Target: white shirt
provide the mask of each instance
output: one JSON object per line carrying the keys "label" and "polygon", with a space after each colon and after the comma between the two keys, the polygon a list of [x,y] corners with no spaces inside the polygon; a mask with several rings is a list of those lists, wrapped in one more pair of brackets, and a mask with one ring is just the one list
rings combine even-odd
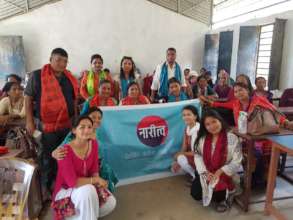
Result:
{"label": "white shirt", "polygon": [[[158,65],[157,67],[154,75],[152,84],[151,89],[154,90],[158,91],[160,88],[160,79],[162,67],[164,64],[165,63]],[[173,77],[175,77],[175,71],[176,67],[175,62],[172,67],[168,64],[168,80]],[[182,87],[186,87],[186,84],[184,75],[182,74],[181,78],[182,82],[181,85]]]}
{"label": "white shirt", "polygon": [[23,97],[19,99],[15,106],[12,106],[11,102],[9,98],[10,97],[5,97],[1,99],[0,104],[0,115],[11,114],[18,115],[22,118],[26,117],[25,116],[25,112],[24,99]]}
{"label": "white shirt", "polygon": [[[242,158],[241,144],[238,138],[234,133],[228,132],[227,135],[228,148],[226,164],[222,167],[221,168],[227,176],[232,176],[238,172],[241,166]],[[204,142],[205,138],[201,138],[197,147],[197,151],[195,154],[194,159],[197,171],[200,174],[207,172],[206,166],[205,166],[202,155],[203,155],[203,150]],[[212,151],[213,153],[215,145],[214,145]]]}

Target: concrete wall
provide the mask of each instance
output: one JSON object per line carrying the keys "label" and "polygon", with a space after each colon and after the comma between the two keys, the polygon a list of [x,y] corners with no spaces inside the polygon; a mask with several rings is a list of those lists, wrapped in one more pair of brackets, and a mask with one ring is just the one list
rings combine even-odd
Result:
{"label": "concrete wall", "polygon": [[68,0],[64,0],[44,6],[27,14],[22,15],[0,22],[0,35],[23,35],[27,68],[28,72],[35,69],[48,62],[49,55],[52,49],[56,47],[63,47],[69,52],[69,68],[76,74],[89,66],[90,56],[94,53],[100,53],[104,59],[104,67],[108,67],[114,72],[118,72],[121,58],[125,55],[132,56],[140,70],[144,73],[152,71],[157,64],[165,60],[165,52],[167,48],[171,46],[176,48],[178,53],[178,61],[183,66],[187,64],[198,70],[202,64],[204,40],[204,34],[209,30],[206,25],[173,12],[144,0],[85,0],[79,1]]}
{"label": "concrete wall", "polygon": [[237,61],[237,56],[239,40],[239,36],[240,26],[259,25],[269,24],[274,22],[275,18],[287,19],[287,23],[286,23],[284,40],[283,51],[281,70],[280,83],[280,89],[282,90],[289,87],[293,87],[293,42],[293,11],[289,11],[284,13],[262,18],[250,20],[243,23],[240,23],[217,29],[210,31],[212,33],[216,33],[221,31],[234,30],[233,41],[233,45],[231,65],[231,73],[232,77],[236,77]]}

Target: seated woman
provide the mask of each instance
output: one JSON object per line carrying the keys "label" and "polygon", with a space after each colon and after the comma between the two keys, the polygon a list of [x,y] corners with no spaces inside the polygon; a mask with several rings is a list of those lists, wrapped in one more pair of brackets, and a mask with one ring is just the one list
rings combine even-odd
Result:
{"label": "seated woman", "polygon": [[254,90],[253,95],[261,96],[267,98],[270,103],[272,103],[272,99],[273,95],[270,91],[265,90],[266,84],[266,79],[263,77],[257,77],[255,80],[256,89]]}
{"label": "seated woman", "polygon": [[205,76],[206,75],[200,75],[197,79],[197,85],[193,87],[192,92],[193,90],[193,98],[199,98],[201,96],[206,96],[212,98],[216,97],[216,95],[214,91],[209,87],[208,82]]}
{"label": "seated woman", "polygon": [[[240,75],[237,75],[236,79],[236,83],[241,83],[245,84],[248,88],[251,94],[253,91],[253,87],[250,79],[247,75],[243,74],[238,74]],[[233,88],[229,94],[228,99],[229,100],[235,99],[234,93],[234,89]],[[235,84],[234,82],[233,86]]]}
{"label": "seated woman", "polygon": [[[222,107],[227,108],[233,110],[234,120],[237,128],[238,126],[238,119],[241,111],[247,112],[248,124],[249,128],[250,118],[254,117],[254,116],[258,108],[259,109],[267,110],[273,113],[276,121],[272,123],[261,127],[254,131],[252,129],[248,129],[248,133],[255,135],[260,135],[268,133],[274,133],[279,131],[279,126],[287,127],[289,128],[290,124],[286,117],[280,113],[278,111],[275,106],[270,103],[266,98],[258,96],[252,96],[252,92],[246,84],[242,83],[234,83],[234,93],[235,99],[232,100],[225,103],[217,102],[210,101],[203,97],[200,98],[203,102],[207,103],[213,107]],[[267,141],[257,141],[256,144],[256,155],[258,158],[257,165],[256,169],[260,172],[256,176],[257,185],[261,185],[265,184],[264,175],[268,168],[270,159],[271,149],[271,142]],[[269,117],[265,119],[269,122]]]}
{"label": "seated woman", "polygon": [[181,91],[181,85],[179,81],[174,77],[168,80],[169,89],[168,102],[174,102],[188,100],[188,98],[185,92]]}
{"label": "seated woman", "polygon": [[52,205],[54,209],[55,219],[65,218],[63,213],[58,208],[63,199],[70,198],[74,206],[75,213],[72,213],[71,219],[82,220],[86,219],[89,220],[95,220],[112,212],[116,205],[116,200],[112,194],[107,189],[108,182],[100,177],[100,168],[98,162],[98,144],[96,140],[92,140],[93,122],[88,116],[82,116],[77,119],[73,126],[72,132],[74,135],[74,139],[63,147],[67,149],[67,154],[64,159],[58,161],[58,171],[52,200],[53,204]]}
{"label": "seated woman", "polygon": [[132,58],[130,57],[124,56],[121,61],[120,68],[119,85],[120,83],[120,99],[125,98],[127,95],[128,90],[127,90],[129,83],[136,81],[136,77],[135,75],[136,69],[135,64]]}
{"label": "seated woman", "polygon": [[[103,59],[100,54],[95,54],[91,56],[91,70],[82,72],[82,76],[80,88],[80,93],[83,98],[86,99],[93,96],[98,93],[98,91],[99,85],[102,80],[107,80],[111,82],[111,87],[113,87],[113,80],[111,76],[104,71],[103,70]],[[113,91],[111,91],[111,98],[113,95]]]}
{"label": "seated woman", "polygon": [[184,121],[186,125],[186,128],[184,134],[182,146],[181,151],[177,152],[174,157],[175,162],[173,163],[172,168],[171,167],[172,172],[176,173],[181,169],[192,177],[192,180],[194,180],[195,176],[194,150],[194,145],[200,126],[201,125],[197,122],[199,118],[197,110],[194,106],[190,105],[188,105],[183,108],[182,112],[182,116]]}
{"label": "seated woman", "polygon": [[206,71],[204,75],[206,77],[207,81],[208,84],[211,89],[213,89],[214,85],[212,78],[212,75],[211,71]]}
{"label": "seated woman", "polygon": [[24,99],[22,91],[22,89],[19,83],[15,82],[7,82],[4,87],[3,90],[7,95],[7,97],[2,98],[0,101],[0,115],[2,119],[2,122],[4,119],[5,124],[12,122],[17,120],[24,119],[25,115]]}
{"label": "seated woman", "polygon": [[[118,179],[112,168],[110,166],[103,158],[104,158],[103,147],[99,147],[99,156],[100,172],[100,176],[104,179],[108,181],[108,189],[113,193],[115,189],[115,185],[118,183]],[[97,107],[93,107],[89,109],[84,109],[86,110],[80,114],[83,115],[87,115],[92,119],[93,123],[93,133],[91,137],[94,141],[95,140],[99,141],[100,137],[98,132],[99,127],[100,127],[103,115],[103,112]],[[67,153],[67,150],[61,146],[70,143],[68,142],[72,141],[74,135],[73,135],[71,131],[66,137],[62,143],[57,149],[52,152],[52,157],[56,159],[57,160],[63,160]]]}
{"label": "seated woman", "polygon": [[[219,72],[219,74],[224,74],[228,76],[228,85],[233,86],[235,82],[233,78],[231,77],[230,76],[228,72],[224,69],[221,69]],[[217,79],[216,83],[217,83],[219,79]]]}
{"label": "seated woman", "polygon": [[229,86],[229,74],[223,71],[219,73],[218,78],[217,84],[215,85],[214,90],[217,95],[219,99],[228,99],[230,91],[231,93],[233,89],[233,88]]}
{"label": "seated woman", "polygon": [[141,91],[138,83],[136,82],[132,82],[128,84],[128,89],[127,87],[128,94],[126,97],[121,100],[120,105],[137,105],[150,104],[150,102],[146,96],[142,95],[141,96]]}
{"label": "seated woman", "polygon": [[85,102],[84,103],[82,111],[83,112],[86,110],[84,109],[89,109],[90,107],[94,107],[94,106],[98,107],[103,106],[113,106],[117,105],[116,101],[114,98],[110,97],[111,91],[111,82],[107,80],[104,80],[100,82],[99,87],[99,93],[97,93],[94,97],[90,98]]}
{"label": "seated woman", "polygon": [[[252,92],[246,84],[240,82],[236,82],[233,87],[235,99],[231,100],[227,102],[215,102],[208,100],[204,97],[200,97],[200,98],[203,102],[208,104],[212,106],[213,107],[222,107],[227,108],[233,110],[234,118],[237,127],[238,123],[238,119],[240,111],[243,111],[248,113],[248,119],[250,114],[254,111],[257,106],[262,108],[271,110],[273,112],[277,112],[282,116],[279,119],[279,124],[284,126],[289,122],[285,119],[287,118],[280,113],[279,113],[276,107],[269,102],[266,98],[258,96],[252,95]],[[257,135],[263,134],[266,133],[266,130],[271,130],[271,128],[265,128],[264,126],[263,130],[259,130]]]}
{"label": "seated woman", "polygon": [[218,113],[212,110],[207,110],[203,115],[198,136],[195,142],[195,154],[194,158],[196,169],[195,178],[192,184],[191,191],[192,197],[196,200],[202,200],[204,206],[208,206],[212,200],[216,203],[216,210],[220,212],[226,211],[229,206],[227,201],[228,195],[236,191],[232,177],[237,174],[241,166],[242,158],[242,154],[238,137],[229,131],[223,120]]}
{"label": "seated woman", "polygon": [[192,88],[197,85],[197,80],[198,76],[199,76],[197,72],[192,70],[190,73],[190,76],[188,81],[191,87]]}
{"label": "seated woman", "polygon": [[[22,78],[19,76],[15,74],[11,74],[7,76],[6,79],[6,83],[10,82],[14,82],[19,84],[21,87]],[[6,91],[5,90],[5,84],[4,87],[3,87],[1,91],[0,89],[0,101],[3,98],[8,96]]]}

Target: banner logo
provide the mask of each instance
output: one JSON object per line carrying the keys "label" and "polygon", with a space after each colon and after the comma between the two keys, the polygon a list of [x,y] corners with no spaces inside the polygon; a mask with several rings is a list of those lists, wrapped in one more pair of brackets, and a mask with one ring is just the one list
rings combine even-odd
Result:
{"label": "banner logo", "polygon": [[161,145],[165,140],[168,135],[168,126],[166,120],[165,120],[158,116],[147,116],[142,119],[137,126],[137,135],[140,141],[144,144],[151,147],[155,147]]}

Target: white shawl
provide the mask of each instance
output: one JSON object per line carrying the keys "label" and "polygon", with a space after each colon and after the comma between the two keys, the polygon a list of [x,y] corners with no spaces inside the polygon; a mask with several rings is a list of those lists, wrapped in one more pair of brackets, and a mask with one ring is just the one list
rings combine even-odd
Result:
{"label": "white shawl", "polygon": [[200,128],[200,125],[197,121],[195,125],[195,127],[194,125],[191,129],[189,126],[187,126],[186,131],[187,136],[191,136],[191,149],[194,153],[194,144],[198,134],[198,132]]}

